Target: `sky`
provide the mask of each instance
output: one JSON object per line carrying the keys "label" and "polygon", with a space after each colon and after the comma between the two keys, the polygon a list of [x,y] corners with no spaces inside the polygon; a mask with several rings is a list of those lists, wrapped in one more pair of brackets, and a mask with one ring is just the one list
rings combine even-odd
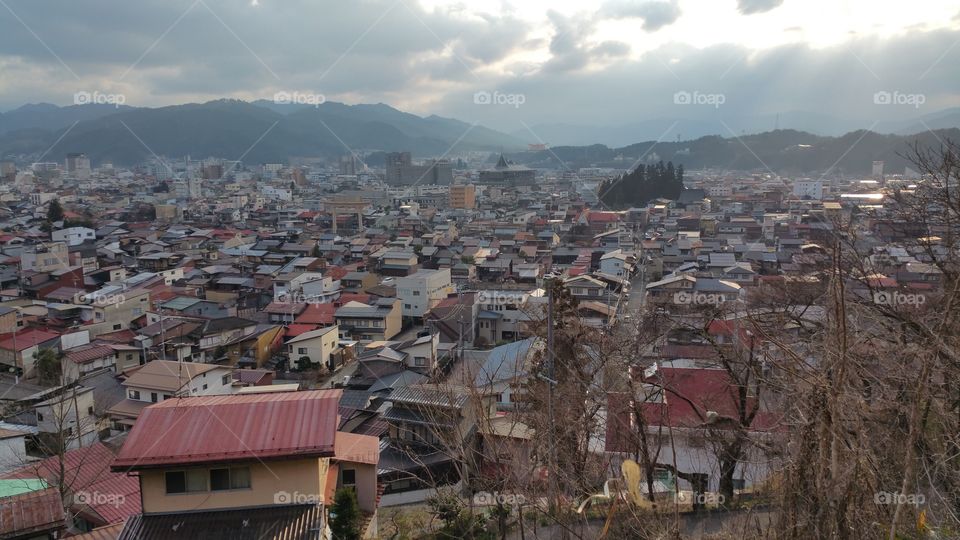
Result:
{"label": "sky", "polygon": [[612,0],[589,2],[562,0],[461,1],[429,0],[139,0],[127,3],[110,0],[0,0],[0,112],[33,101],[72,105],[79,93],[151,107],[223,98],[272,99],[279,92],[353,104],[382,102],[418,115],[438,114],[513,132],[549,124],[611,126],[675,117],[719,120],[736,117],[816,119],[825,126],[862,124],[917,117],[960,105],[960,5],[954,1],[730,0]]}

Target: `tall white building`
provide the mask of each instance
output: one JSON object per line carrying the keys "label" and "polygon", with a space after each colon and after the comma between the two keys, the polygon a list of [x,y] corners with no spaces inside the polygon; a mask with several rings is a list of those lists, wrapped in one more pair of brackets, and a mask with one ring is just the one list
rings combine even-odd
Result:
{"label": "tall white building", "polygon": [[823,198],[823,182],[818,180],[798,180],[794,182],[793,193],[796,197],[820,200]]}

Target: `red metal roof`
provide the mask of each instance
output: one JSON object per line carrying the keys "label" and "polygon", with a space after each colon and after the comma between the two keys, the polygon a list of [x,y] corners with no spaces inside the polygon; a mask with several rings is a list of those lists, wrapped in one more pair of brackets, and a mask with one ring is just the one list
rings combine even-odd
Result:
{"label": "red metal roof", "polygon": [[109,466],[115,452],[99,441],[92,445],[67,451],[63,457],[62,464],[59,457],[55,456],[19,468],[4,474],[2,478],[42,478],[54,487],[63,482],[76,499],[78,493],[96,494],[85,504],[74,503],[70,508],[75,511],[81,511],[92,521],[99,524],[118,523],[123,521],[128,517],[141,511],[140,503],[139,480],[135,477],[110,471]]}
{"label": "red metal roof", "polygon": [[30,537],[28,533],[40,533],[44,531],[63,529],[65,516],[59,492],[52,487],[44,490],[17,495],[0,499],[0,537],[5,538]]}
{"label": "red metal roof", "polygon": [[[18,351],[22,351],[34,346],[60,337],[61,334],[33,328],[27,328],[16,332],[16,347]],[[3,335],[7,338],[0,342],[0,349],[10,350],[14,350],[14,341],[12,333],[7,333]]]}
{"label": "red metal roof", "polygon": [[243,460],[263,460],[287,457],[333,456],[338,419],[338,405],[342,390],[318,390],[290,393],[194,397],[167,400],[144,409],[119,454],[111,466],[115,472],[180,464],[205,463]]}
{"label": "red metal roof", "polygon": [[320,303],[318,304],[309,304],[295,319],[295,323],[299,324],[320,325],[331,325],[334,321],[334,313],[337,307],[332,303]]}
{"label": "red metal roof", "polygon": [[286,337],[291,338],[296,337],[304,333],[322,328],[317,324],[298,324],[294,323],[287,326],[285,334]]}

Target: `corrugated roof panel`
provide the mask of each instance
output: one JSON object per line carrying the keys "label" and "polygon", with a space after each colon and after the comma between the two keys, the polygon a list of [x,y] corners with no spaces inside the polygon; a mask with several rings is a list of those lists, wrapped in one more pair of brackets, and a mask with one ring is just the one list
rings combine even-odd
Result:
{"label": "corrugated roof panel", "polygon": [[342,390],[320,390],[288,393],[195,397],[166,400],[144,409],[111,468],[120,471],[176,464],[231,461],[236,460],[263,460],[281,457],[333,456],[338,420],[338,404]]}

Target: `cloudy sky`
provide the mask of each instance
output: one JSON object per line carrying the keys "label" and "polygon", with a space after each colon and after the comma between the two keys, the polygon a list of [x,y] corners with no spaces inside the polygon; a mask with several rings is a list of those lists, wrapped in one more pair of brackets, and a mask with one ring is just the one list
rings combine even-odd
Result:
{"label": "cloudy sky", "polygon": [[[122,94],[129,105],[157,106],[230,97],[245,99],[271,98],[278,91],[323,95],[328,100],[350,103],[385,103],[413,113],[450,116],[509,131],[550,123],[616,125],[674,116],[819,115],[867,124],[873,119],[909,118],[960,105],[960,4],[950,1],[878,2],[874,0],[615,0],[591,2],[560,0],[349,0],[135,0],[0,0],[0,112],[34,101],[71,104],[76,91]],[[890,102],[877,103],[877,92],[889,92]]]}

